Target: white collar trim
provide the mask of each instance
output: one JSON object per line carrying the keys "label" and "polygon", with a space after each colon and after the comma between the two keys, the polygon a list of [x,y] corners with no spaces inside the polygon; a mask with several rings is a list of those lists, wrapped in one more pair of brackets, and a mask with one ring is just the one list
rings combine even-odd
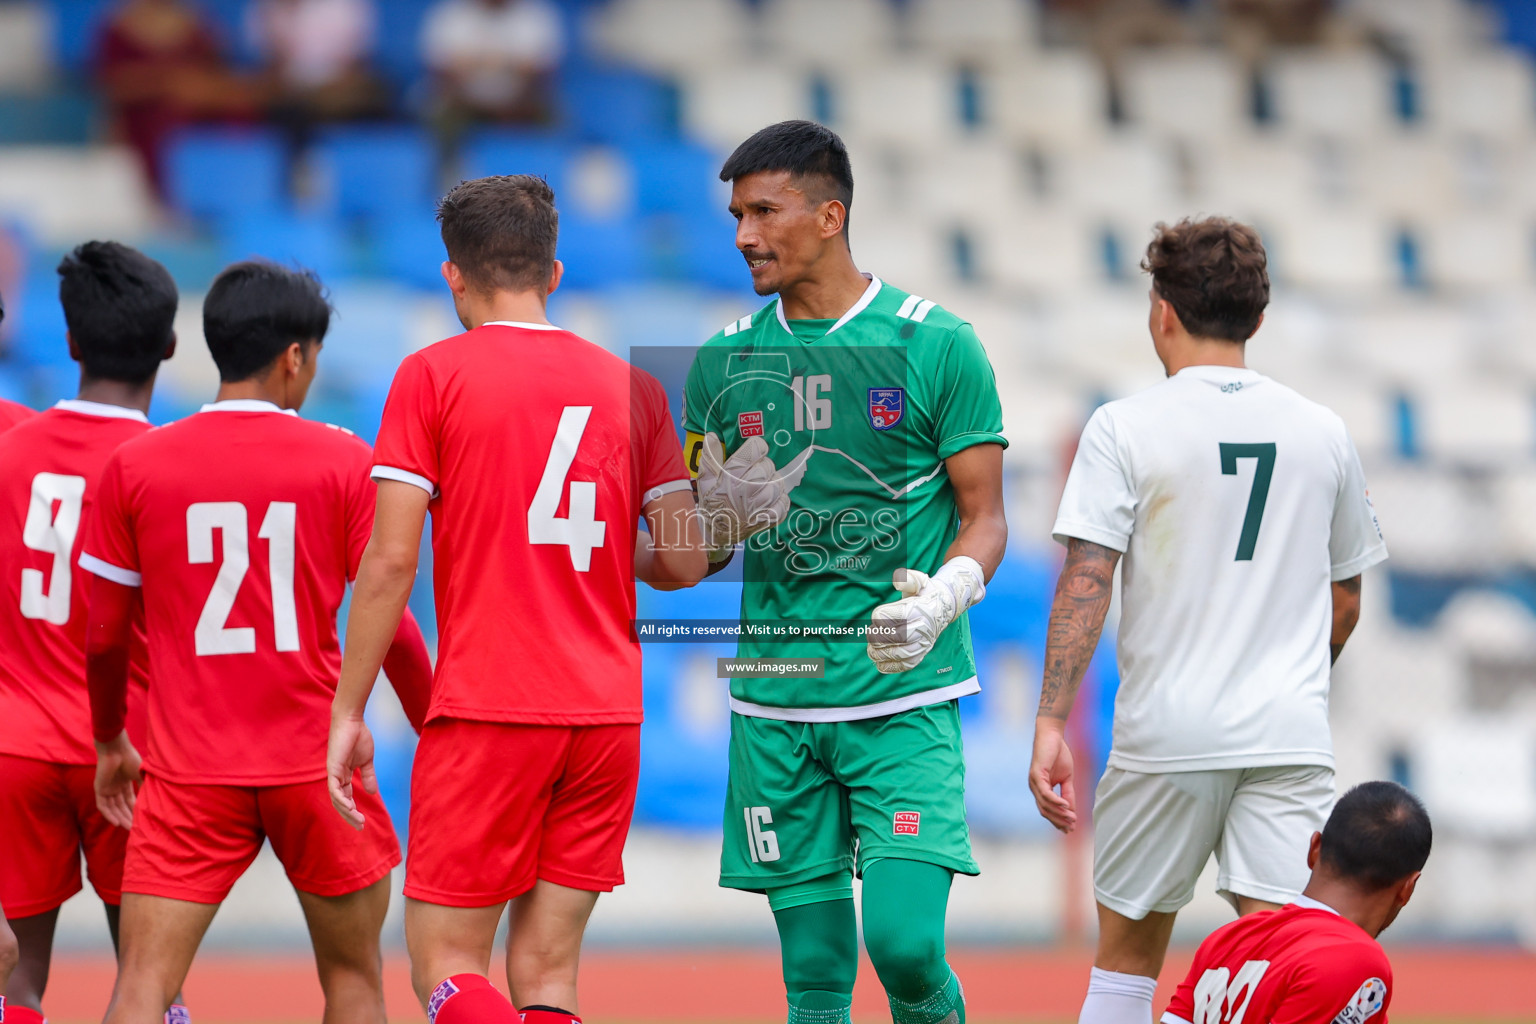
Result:
{"label": "white collar trim", "polygon": [[489,321],[480,326],[505,326],[522,329],[546,331],[558,331],[563,330],[557,326],[550,324],[513,321]]}
{"label": "white collar trim", "polygon": [[198,411],[203,413],[212,412],[273,412],[291,416],[298,416],[297,411],[290,409],[283,409],[274,403],[263,400],[251,399],[233,399],[204,404]]}
{"label": "white collar trim", "polygon": [[147,416],[141,411],[120,406],[77,399],[62,399],[55,404],[54,408],[81,414],[109,418],[128,419],[145,423],[149,422]]}
{"label": "white collar trim", "polygon": [[[870,283],[857,302],[851,307],[831,326],[823,337],[830,334],[847,323],[869,306],[882,287],[882,282],[871,273]],[[783,309],[783,300],[781,296],[776,305],[777,317],[784,330],[793,337],[794,333],[789,325]]]}
{"label": "white collar trim", "polygon": [[1290,901],[1294,904],[1300,907],[1308,909],[1324,910],[1334,914],[1337,916],[1341,916],[1337,910],[1322,902],[1303,894]]}

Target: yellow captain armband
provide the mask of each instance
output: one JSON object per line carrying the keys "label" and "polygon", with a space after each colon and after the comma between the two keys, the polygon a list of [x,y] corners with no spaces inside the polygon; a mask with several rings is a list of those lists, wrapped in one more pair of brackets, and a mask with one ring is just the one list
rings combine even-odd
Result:
{"label": "yellow captain armband", "polygon": [[697,479],[700,467],[700,460],[704,442],[704,435],[691,431],[685,431],[684,451],[687,468],[691,478]]}

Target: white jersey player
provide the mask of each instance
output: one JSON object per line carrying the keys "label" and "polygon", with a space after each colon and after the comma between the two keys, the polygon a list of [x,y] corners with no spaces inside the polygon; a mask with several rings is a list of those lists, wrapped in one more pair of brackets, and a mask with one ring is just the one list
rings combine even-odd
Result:
{"label": "white jersey player", "polygon": [[1258,329],[1269,295],[1265,253],[1255,231],[1216,217],[1160,227],[1143,266],[1152,276],[1150,331],[1169,379],[1134,396],[1101,406],[1084,429],[1052,534],[1069,549],[1052,609],[1030,783],[1042,815],[1067,832],[1078,822],[1071,756],[1063,727],[1109,608],[1114,568],[1123,555],[1118,692],[1109,765],[1095,796],[1095,882],[1100,928],[1097,956],[1081,1018],[1084,1024],[1146,1024],[1176,911],[1191,899],[1197,878],[1213,851],[1219,863],[1218,890],[1241,913],[1274,908],[1294,900],[1307,882],[1306,848],[1334,801],[1333,762],[1327,712],[1330,668],[1358,618],[1361,572],[1387,558],[1357,455],[1339,416],[1244,365],[1245,342]]}

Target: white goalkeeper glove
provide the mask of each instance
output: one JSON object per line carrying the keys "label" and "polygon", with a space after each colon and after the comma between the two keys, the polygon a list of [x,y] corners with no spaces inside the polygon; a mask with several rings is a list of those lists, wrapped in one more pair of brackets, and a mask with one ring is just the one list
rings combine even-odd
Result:
{"label": "white goalkeeper glove", "polygon": [[722,561],[734,546],[754,534],[783,522],[790,508],[790,493],[804,476],[810,450],[781,470],[768,455],[768,445],[761,436],[748,438],[729,458],[725,458],[721,439],[712,432],[705,435],[700,460],[698,479],[698,499],[710,561]]}
{"label": "white goalkeeper glove", "polygon": [[871,615],[871,626],[880,629],[883,635],[872,638],[867,645],[868,655],[881,673],[905,672],[916,668],[931,649],[942,631],[963,612],[981,600],[985,594],[983,567],[974,559],[963,555],[952,558],[931,576],[911,568],[897,569],[893,575],[893,584],[904,596],[900,599],[877,607]]}

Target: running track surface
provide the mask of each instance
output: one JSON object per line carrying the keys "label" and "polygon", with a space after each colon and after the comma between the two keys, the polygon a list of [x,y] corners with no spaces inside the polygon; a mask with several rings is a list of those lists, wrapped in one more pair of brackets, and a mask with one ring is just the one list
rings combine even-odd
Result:
{"label": "running track surface", "polygon": [[[581,1015],[590,1022],[706,1022],[721,1024],[782,1020],[783,999],[775,955],[770,951],[665,950],[656,952],[596,949],[583,956]],[[1500,948],[1393,950],[1395,985],[1391,1013],[1393,1020],[1536,1021],[1536,955]],[[964,983],[972,1023],[1075,1020],[1079,1009],[1092,953],[1086,949],[963,950],[952,951],[951,960]],[[208,953],[196,961],[184,988],[195,1020],[209,1024],[283,1024],[319,1021],[324,1003],[306,950],[306,955]],[[52,1021],[100,1021],[110,993],[114,970],[111,958],[59,955],[54,962],[45,1008]],[[423,1019],[410,988],[408,967],[402,955],[386,959],[386,988],[390,1017],[403,1021]],[[889,1020],[882,993],[867,961],[861,964],[854,1015],[868,1021]],[[1189,964],[1190,950],[1172,953],[1156,997],[1159,1011]]]}

